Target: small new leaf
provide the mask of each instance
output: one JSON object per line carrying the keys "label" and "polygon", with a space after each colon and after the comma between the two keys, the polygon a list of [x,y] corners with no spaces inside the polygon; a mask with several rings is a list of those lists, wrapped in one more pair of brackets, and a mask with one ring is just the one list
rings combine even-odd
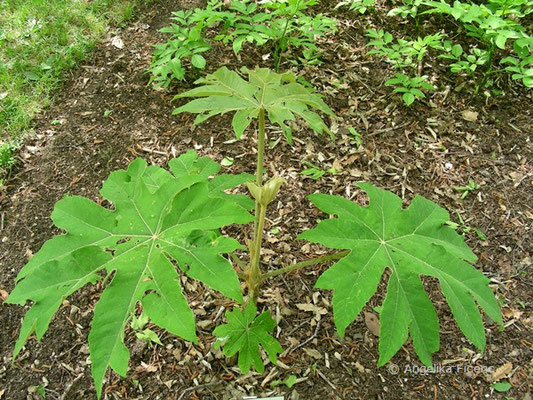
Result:
{"label": "small new leaf", "polygon": [[296,77],[291,73],[279,74],[265,68],[250,70],[243,68],[243,72],[248,76],[248,80],[243,79],[239,74],[222,67],[212,74],[195,82],[200,86],[178,95],[174,98],[196,97],[196,99],[174,110],[173,114],[187,112],[199,114],[193,123],[198,124],[216,115],[231,112],[235,112],[232,123],[235,134],[238,139],[251,123],[253,119],[258,117],[260,109],[264,109],[271,123],[279,125],[283,131],[288,142],[292,143],[292,131],[289,124],[298,116],[308,123],[312,130],[318,133],[326,132],[334,136],[318,114],[313,109],[334,117],[333,113],[318,94],[296,82]]}
{"label": "small new leaf", "polygon": [[228,323],[215,328],[214,333],[217,337],[215,344],[215,348],[223,347],[223,352],[226,356],[230,357],[239,352],[238,361],[239,368],[243,374],[247,373],[253,364],[256,371],[260,373],[264,372],[264,365],[259,350],[263,347],[272,363],[277,363],[277,354],[283,351],[281,346],[278,341],[268,334],[274,329],[276,324],[268,311],[264,312],[256,317],[257,309],[251,301],[243,311],[236,308],[232,311],[227,311],[225,315]]}
{"label": "small new leaf", "polygon": [[[89,283],[94,283],[102,278],[101,272],[113,276],[96,305],[89,338],[92,372],[98,397],[101,395],[103,379],[109,366],[123,377],[126,373],[130,354],[124,343],[123,332],[137,302],[141,301],[145,315],[154,323],[189,341],[196,341],[194,317],[182,292],[179,274],[173,262],[177,264],[181,272],[204,283],[236,301],[242,301],[242,294],[237,275],[229,261],[220,255],[242,247],[236,240],[220,235],[217,228],[234,223],[246,223],[252,220],[241,197],[220,192],[247,179],[248,176],[227,179],[224,175],[211,179],[221,168],[209,158],[198,158],[195,152],[189,152],[170,162],[171,173],[156,166],[147,166],[143,159],[132,161],[127,170],[114,171],[104,184],[100,194],[115,206],[113,210],[107,209],[83,197],[69,196],[57,202],[52,217],[55,225],[66,232],[47,241],[18,275],[17,284],[7,301],[23,305],[29,300],[34,302],[24,319],[14,351],[14,359],[30,335],[35,331],[37,338],[42,339],[53,316],[66,297]],[[135,325],[144,325],[143,321],[134,320]]]}
{"label": "small new leaf", "polygon": [[339,335],[343,336],[347,326],[356,319],[363,307],[375,292],[386,267],[391,271],[380,317],[379,366],[384,365],[398,351],[410,333],[416,353],[424,364],[431,365],[431,354],[439,349],[439,326],[436,313],[420,279],[421,275],[436,277],[460,329],[476,347],[483,350],[485,343],[483,324],[478,305],[495,321],[502,325],[502,317],[495,297],[488,286],[489,279],[471,265],[477,258],[465,243],[463,237],[446,225],[450,215],[434,203],[420,196],[415,197],[408,209],[403,209],[401,199],[392,193],[361,182],[358,186],[368,193],[369,207],[363,207],[337,196],[318,194],[311,195],[310,200],[325,213],[338,215],[336,219],[323,220],[313,229],[304,232],[299,237],[331,248],[352,250],[351,252],[321,275],[316,283],[317,288],[334,290],[333,301],[334,319]]}

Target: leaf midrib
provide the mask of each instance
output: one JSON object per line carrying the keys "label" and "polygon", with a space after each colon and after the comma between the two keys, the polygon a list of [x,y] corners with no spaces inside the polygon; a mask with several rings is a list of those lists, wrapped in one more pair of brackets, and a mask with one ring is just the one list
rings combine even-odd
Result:
{"label": "leaf midrib", "polygon": [[[224,82],[217,78],[220,85],[228,89],[232,95],[234,95],[253,105],[257,107],[258,105],[259,104],[255,103],[248,98],[242,95],[238,92],[236,91],[228,85],[227,86]],[[227,97],[231,97],[231,94],[230,96]]]}
{"label": "leaf midrib", "polygon": [[[113,335],[108,335],[110,338],[111,336],[115,337],[114,343],[112,349],[109,353],[108,357],[106,358],[104,374],[107,369],[107,366],[110,366],[110,361],[114,353],[118,343],[121,342],[121,336],[124,330],[124,328],[128,320],[129,311],[131,308],[137,293],[140,283],[144,280],[142,279],[145,275],[146,269],[149,269],[149,265],[151,254],[155,245],[155,240],[151,240],[151,244],[146,258],[146,262],[144,267],[142,271],[139,275],[139,278],[136,284],[135,288],[132,292],[129,304],[127,308],[128,312],[125,313],[125,318],[121,322],[121,328]],[[140,246],[141,245],[135,245],[131,250]],[[125,252],[118,256],[117,258],[121,256],[127,252]],[[116,259],[114,257],[111,261]],[[146,241],[141,243],[146,243]]]}
{"label": "leaf midrib", "polygon": [[460,280],[456,279],[445,271],[438,268],[432,265],[416,256],[397,247],[388,244],[391,248],[397,251],[407,255],[408,257],[412,258],[421,263],[433,271],[433,276],[429,273],[423,275],[432,276],[453,282],[457,284],[462,288],[468,293],[475,293],[471,288],[466,285]]}
{"label": "leaf midrib", "polygon": [[[409,321],[407,328],[412,337],[412,332],[411,324],[414,324],[419,332],[425,331],[419,327],[417,319],[415,318],[411,308],[411,304],[405,290],[403,288],[403,284],[400,275],[397,271],[396,264],[385,245],[384,247],[390,262],[394,267],[394,269],[391,265],[390,269],[394,271],[393,272],[394,277],[398,280],[398,289],[402,294],[407,305],[407,308],[409,311],[410,316]],[[419,335],[422,340],[426,354],[431,354],[431,351],[429,351],[424,335]],[[396,313],[398,303],[396,301],[395,306],[395,311]]]}

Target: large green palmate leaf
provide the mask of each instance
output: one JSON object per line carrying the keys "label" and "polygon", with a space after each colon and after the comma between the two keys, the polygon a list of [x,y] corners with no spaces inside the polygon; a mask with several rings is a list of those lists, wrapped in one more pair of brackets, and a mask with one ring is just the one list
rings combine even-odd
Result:
{"label": "large green palmate leaf", "polygon": [[193,123],[198,124],[213,116],[230,112],[235,112],[233,117],[232,124],[236,137],[240,138],[253,119],[258,117],[260,109],[264,109],[270,121],[274,124],[279,124],[290,144],[292,140],[292,131],[287,121],[294,121],[297,115],[308,123],[313,130],[318,133],[327,132],[333,136],[319,115],[313,109],[320,111],[333,117],[333,113],[317,93],[296,82],[296,78],[291,72],[279,74],[265,68],[258,68],[254,70],[243,68],[243,72],[248,75],[248,81],[244,79],[237,73],[224,67],[211,74],[194,82],[200,86],[178,95],[174,98],[195,97],[200,97],[174,110],[174,114],[187,112],[199,114]]}
{"label": "large green palmate leaf", "polygon": [[202,282],[232,299],[242,302],[242,294],[237,275],[229,261],[220,255],[242,247],[236,240],[220,235],[217,228],[234,223],[247,223],[253,219],[247,210],[253,206],[253,202],[240,196],[221,192],[251,179],[249,175],[219,175],[210,179],[219,172],[220,166],[208,158],[198,158],[192,150],[169,163],[171,173],[156,166],[147,166],[143,159],[132,161],[127,170],[114,171],[101,188],[101,195],[115,205],[113,210],[107,209],[83,197],[70,196],[58,201],[51,216],[55,225],[67,232],[48,240],[18,275],[17,284],[7,301],[11,303],[24,304],[29,300],[35,302],[26,314],[14,351],[14,359],[33,331],[40,340],[47,329],[51,319],[65,298],[88,283],[94,283],[102,278],[101,271],[114,276],[96,304],[89,340],[93,376],[98,396],[101,395],[102,383],[108,366],[124,377],[128,366],[129,352],[123,342],[123,330],[137,303],[141,300],[144,311],[155,324],[189,341],[196,341],[194,317],[182,292],[179,273],[173,263],[177,263],[181,272]]}
{"label": "large green palmate leaf", "polygon": [[501,314],[495,297],[488,286],[489,279],[471,265],[477,258],[465,243],[463,237],[444,224],[449,220],[449,214],[433,202],[417,195],[407,209],[403,209],[401,199],[392,193],[361,182],[359,186],[367,193],[370,202],[368,207],[363,207],[338,196],[315,194],[309,196],[311,202],[326,213],[339,216],[334,219],[323,220],[313,229],[303,232],[299,237],[331,248],[351,250],[349,254],[323,273],[315,284],[317,288],[334,290],[333,301],[334,319],[339,335],[343,337],[346,327],[355,320],[365,304],[374,295],[386,267],[391,271],[380,317],[379,366],[385,364],[399,349],[410,335],[416,352],[422,362],[431,366],[431,354],[439,350],[439,325],[436,313],[420,279],[421,275],[436,277],[460,329],[475,346],[483,351],[485,344],[484,328],[477,304],[495,321],[502,323]]}
{"label": "large green palmate leaf", "polygon": [[248,373],[252,364],[258,373],[263,373],[265,368],[259,352],[260,347],[264,348],[271,362],[276,363],[277,359],[277,354],[283,351],[281,346],[277,340],[269,334],[273,330],[276,325],[275,321],[271,318],[270,313],[266,311],[256,317],[257,311],[256,306],[250,301],[243,312],[236,308],[232,311],[227,311],[225,315],[228,323],[217,327],[213,332],[217,337],[215,344],[215,348],[223,347],[224,354],[229,357],[239,353],[238,362],[239,368],[243,374]]}

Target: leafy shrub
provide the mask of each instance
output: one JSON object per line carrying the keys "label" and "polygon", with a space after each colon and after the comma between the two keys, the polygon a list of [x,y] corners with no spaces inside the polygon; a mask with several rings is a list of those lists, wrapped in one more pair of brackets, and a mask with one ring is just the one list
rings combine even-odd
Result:
{"label": "leafy shrub", "polygon": [[467,76],[473,76],[479,66],[483,66],[489,62],[489,55],[488,51],[478,48],[472,48],[470,54],[464,53],[462,46],[458,44],[454,44],[450,41],[444,41],[442,46],[438,47],[443,53],[437,57],[440,58],[455,61],[449,65],[451,73],[465,74]]}
{"label": "leafy shrub", "polygon": [[409,17],[414,18],[419,14],[419,10],[421,5],[423,4],[423,0],[404,0],[404,4],[402,6],[394,8],[389,11],[387,15],[390,16],[395,16],[399,15],[403,18]]}
{"label": "leafy shrub", "polygon": [[367,53],[370,54],[375,54],[381,57],[397,69],[416,68],[422,60],[430,47],[438,47],[444,35],[439,33],[432,35],[428,35],[424,37],[419,37],[415,40],[410,41],[402,39],[398,39],[394,44],[394,37],[388,32],[381,30],[377,31],[369,28],[366,35],[372,39],[367,45],[374,48]]}
{"label": "leafy shrub", "polygon": [[[394,44],[394,37],[390,33],[383,30],[378,31],[371,29],[367,31],[367,36],[373,39],[366,45],[374,48],[366,54],[376,54],[392,65],[396,70],[420,69],[423,58],[430,48],[440,48],[443,35],[439,33],[423,37],[419,37],[415,40],[409,41],[402,39],[398,39]],[[386,81],[385,85],[397,86],[394,90],[395,93],[402,93],[402,98],[404,103],[409,106],[417,99],[425,98],[425,96],[421,89],[430,90],[436,90],[433,86],[427,82],[427,76],[421,76],[411,77],[402,73],[395,73],[394,77]]]}
{"label": "leafy shrub", "polygon": [[456,0],[452,6],[444,1],[425,0],[424,4],[430,8],[423,13],[437,13],[449,15],[458,21],[462,23],[468,35],[478,40],[485,48],[473,49],[465,61],[459,61],[451,65],[452,72],[463,71],[471,75],[477,65],[487,65],[482,77],[475,90],[476,94],[482,89],[488,81],[490,75],[499,71],[494,71],[494,60],[498,49],[506,50],[508,41],[512,43],[512,48],[520,58],[525,59],[531,56],[533,49],[533,39],[519,22],[506,16],[511,15],[515,18],[531,13],[531,2],[521,0],[508,2],[497,0],[491,2],[487,5],[461,2]]}
{"label": "leafy shrub", "polygon": [[522,60],[512,57],[506,57],[499,62],[502,64],[511,64],[507,66],[506,65],[505,70],[513,74],[511,76],[513,80],[521,80],[524,85],[529,88],[533,87],[533,55]]}

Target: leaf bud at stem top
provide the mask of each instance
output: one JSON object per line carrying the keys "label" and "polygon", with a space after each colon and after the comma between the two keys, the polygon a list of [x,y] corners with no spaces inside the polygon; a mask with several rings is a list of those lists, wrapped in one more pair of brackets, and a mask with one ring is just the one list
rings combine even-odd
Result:
{"label": "leaf bud at stem top", "polygon": [[246,184],[252,196],[262,207],[266,207],[275,197],[279,190],[281,186],[285,181],[285,179],[280,177],[274,177],[267,182],[261,187],[256,184],[252,182],[247,182]]}

